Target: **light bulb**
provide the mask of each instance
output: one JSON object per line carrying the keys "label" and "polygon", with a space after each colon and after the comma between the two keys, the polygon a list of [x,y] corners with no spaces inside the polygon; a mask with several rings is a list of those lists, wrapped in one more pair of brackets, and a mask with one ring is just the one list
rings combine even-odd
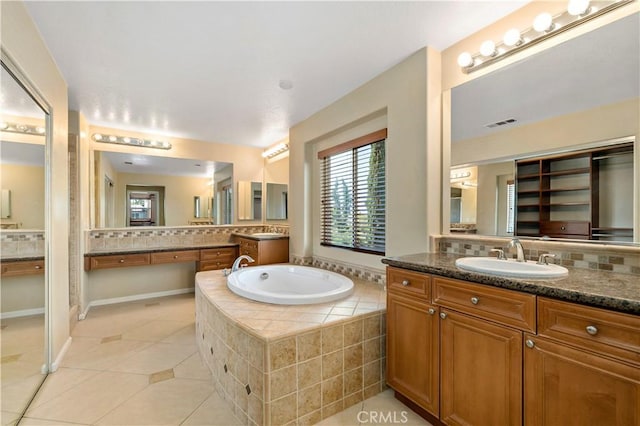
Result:
{"label": "light bulb", "polygon": [[0,129],[4,130],[8,128],[9,127],[8,123],[4,122],[0,122]]}
{"label": "light bulb", "polygon": [[590,0],[569,0],[567,10],[570,15],[575,16],[579,16],[584,15],[589,12]]}
{"label": "light bulb", "polygon": [[474,61],[471,55],[467,52],[462,52],[458,57],[458,58],[457,62],[460,67],[466,68],[472,66]]}
{"label": "light bulb", "polygon": [[23,132],[25,132],[27,130],[27,126],[23,124],[19,124],[18,126],[17,124],[17,129]]}
{"label": "light bulb", "polygon": [[491,40],[487,40],[482,43],[480,47],[480,52],[483,56],[487,57],[491,57],[496,55],[497,53],[495,43]]}
{"label": "light bulb", "polygon": [[93,135],[94,140],[99,141],[101,141],[103,139],[103,135],[98,133],[97,133]]}
{"label": "light bulb", "polygon": [[128,144],[129,142],[130,144],[131,140],[129,137],[124,137],[123,140],[123,142]]}
{"label": "light bulb", "polygon": [[108,137],[108,140],[111,142],[115,142],[117,141],[117,137],[112,135]]}
{"label": "light bulb", "polygon": [[545,12],[538,15],[533,22],[533,26],[534,30],[541,33],[551,31],[553,28],[553,20],[550,14]]}
{"label": "light bulb", "polygon": [[40,134],[44,134],[45,132],[45,128],[43,127],[36,127],[36,132]]}
{"label": "light bulb", "polygon": [[506,46],[511,47],[520,45],[523,41],[519,30],[515,28],[508,30],[505,34],[503,38],[503,41]]}

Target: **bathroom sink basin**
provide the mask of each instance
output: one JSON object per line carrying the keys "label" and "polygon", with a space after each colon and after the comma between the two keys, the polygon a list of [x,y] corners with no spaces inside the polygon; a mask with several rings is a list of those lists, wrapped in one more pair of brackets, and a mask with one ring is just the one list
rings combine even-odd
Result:
{"label": "bathroom sink basin", "polygon": [[533,261],[518,262],[514,259],[502,260],[492,257],[466,257],[457,259],[455,263],[457,267],[469,271],[507,277],[526,278],[554,278],[563,277],[568,275],[568,270],[560,265],[552,264],[545,265],[539,264]]}
{"label": "bathroom sink basin", "polygon": [[251,234],[252,236],[260,238],[269,237],[280,237],[284,235],[285,234],[273,232],[257,232],[259,233],[255,233]]}

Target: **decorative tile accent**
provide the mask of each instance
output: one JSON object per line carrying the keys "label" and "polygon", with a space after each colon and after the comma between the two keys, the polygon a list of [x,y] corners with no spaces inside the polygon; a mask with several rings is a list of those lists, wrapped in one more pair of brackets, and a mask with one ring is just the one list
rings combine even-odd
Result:
{"label": "decorative tile accent", "polygon": [[3,230],[0,231],[0,251],[3,257],[39,257],[44,256],[44,243],[45,237],[43,231],[32,231],[10,230]]}
{"label": "decorative tile accent", "polygon": [[312,266],[319,268],[328,270],[368,281],[382,285],[385,285],[386,281],[386,275],[384,270],[376,270],[361,266],[337,261],[337,260],[318,257],[313,257]]}
{"label": "decorative tile accent", "polygon": [[120,334],[118,335],[110,336],[102,338],[100,343],[103,344],[115,341],[122,340],[122,335]]}
{"label": "decorative tile accent", "polygon": [[[525,257],[529,260],[537,260],[541,254],[547,253],[556,254],[555,262],[560,265],[578,268],[611,271],[620,273],[640,275],[640,248],[627,246],[601,245],[594,244],[535,240],[521,240],[525,248]],[[490,250],[496,248],[505,249],[510,238],[485,237],[479,236],[472,237],[468,236],[448,236],[437,238],[438,251],[443,253],[472,256],[488,256],[493,255]]]}
{"label": "decorative tile accent", "polygon": [[152,384],[167,380],[173,379],[175,377],[173,369],[168,369],[166,370],[160,371],[149,375],[149,384]]}

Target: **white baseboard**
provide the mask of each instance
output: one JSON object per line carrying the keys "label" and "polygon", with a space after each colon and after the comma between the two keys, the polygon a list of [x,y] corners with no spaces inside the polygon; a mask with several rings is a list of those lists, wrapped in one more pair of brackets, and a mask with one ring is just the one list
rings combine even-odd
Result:
{"label": "white baseboard", "polygon": [[71,345],[72,341],[72,337],[69,337],[58,354],[56,358],[52,363],[51,365],[50,372],[54,373],[58,369],[61,364],[62,360],[66,354],[66,353]]}
{"label": "white baseboard", "polygon": [[121,303],[155,298],[176,295],[191,293],[195,292],[195,287],[187,288],[157,292],[140,294],[122,297],[95,300],[90,302],[85,311],[79,315],[79,319],[81,320],[85,319],[91,307]]}
{"label": "white baseboard", "polygon": [[14,311],[6,312],[0,314],[0,319],[5,319],[21,317],[36,315],[44,314],[44,308],[33,308],[35,309],[30,309]]}

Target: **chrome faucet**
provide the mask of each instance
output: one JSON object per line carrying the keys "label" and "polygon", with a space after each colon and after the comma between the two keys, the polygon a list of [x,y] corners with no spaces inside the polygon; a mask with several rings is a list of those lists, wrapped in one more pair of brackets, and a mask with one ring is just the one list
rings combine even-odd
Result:
{"label": "chrome faucet", "polygon": [[513,238],[509,243],[507,247],[507,251],[511,251],[509,250],[514,247],[516,248],[516,261],[521,262],[525,262],[525,259],[523,247],[521,243],[518,238]]}
{"label": "chrome faucet", "polygon": [[240,255],[234,262],[231,269],[231,273],[235,272],[240,268],[240,264],[242,260],[246,260],[250,263],[254,263],[254,259],[247,255]]}

